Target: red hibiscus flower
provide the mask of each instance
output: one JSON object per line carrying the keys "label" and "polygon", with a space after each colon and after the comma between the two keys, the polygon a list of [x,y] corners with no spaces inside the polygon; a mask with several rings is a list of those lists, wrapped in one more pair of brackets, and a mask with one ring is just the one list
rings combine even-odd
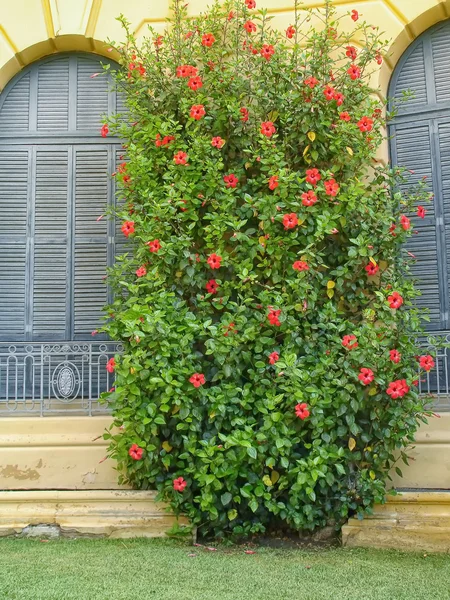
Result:
{"label": "red hibiscus flower", "polygon": [[338,194],[340,187],[339,189],[339,184],[333,179],[324,182],[325,189],[325,193],[330,196],[334,197]]}
{"label": "red hibiscus flower", "polygon": [[293,26],[289,26],[286,30],[286,36],[288,39],[292,39],[295,34],[296,31],[294,27]]}
{"label": "red hibiscus flower", "polygon": [[395,349],[389,351],[390,359],[393,363],[397,364],[400,362],[401,358],[401,354]]}
{"label": "red hibiscus flower", "polygon": [[279,176],[275,175],[271,177],[270,177],[268,185],[270,190],[274,190],[275,189],[279,186],[278,177]]}
{"label": "red hibiscus flower", "polygon": [[419,360],[419,364],[421,368],[428,372],[435,367],[435,363],[431,355],[423,355],[425,356],[421,356]]}
{"label": "red hibiscus flower", "polygon": [[305,403],[300,403],[295,406],[295,412],[296,416],[302,420],[306,420],[305,419],[310,416],[310,412],[308,409],[308,405]]}
{"label": "red hibiscus flower", "polygon": [[272,365],[276,363],[279,359],[279,353],[275,352],[272,352],[269,356],[269,363]]}
{"label": "red hibiscus flower", "polygon": [[124,235],[127,237],[135,232],[134,225],[134,221],[125,221],[122,226],[121,229]]}
{"label": "red hibiscus flower", "polygon": [[348,122],[351,120],[351,117],[349,113],[347,112],[341,112],[339,116],[341,120]]}
{"label": "red hibiscus flower", "polygon": [[189,382],[196,388],[198,388],[204,384],[206,380],[204,375],[200,373],[195,373],[189,378]]}
{"label": "red hibiscus flower", "polygon": [[277,326],[281,326],[281,322],[279,321],[279,317],[281,313],[281,309],[275,310],[277,309],[270,308],[268,315],[269,324]]}
{"label": "red hibiscus flower", "polygon": [[351,12],[351,16],[352,20],[356,22],[359,18],[359,14],[357,10],[352,10]]}
{"label": "red hibiscus flower", "polygon": [[161,247],[160,243],[158,239],[156,239],[154,240],[147,243],[147,244],[149,248],[149,251],[153,253],[157,253],[160,249]]}
{"label": "red hibiscus flower", "polygon": [[156,39],[155,39],[153,43],[154,43],[155,47],[160,47],[163,43],[163,39],[164,39],[162,35],[158,35]]}
{"label": "red hibiscus flower", "polygon": [[300,272],[309,270],[309,268],[308,264],[304,261],[298,260],[300,261],[295,261],[292,266],[294,270],[298,271]]}
{"label": "red hibiscus flower", "polygon": [[224,146],[225,142],[226,141],[219,136],[212,138],[211,143],[212,146],[217,148],[220,149]]}
{"label": "red hibiscus flower", "polygon": [[106,365],[106,369],[109,373],[113,373],[115,369],[115,360],[114,358],[110,358]]}
{"label": "red hibiscus flower", "polygon": [[358,121],[357,125],[361,132],[370,132],[373,128],[373,120],[366,116],[364,116]]}
{"label": "red hibiscus flower", "polygon": [[307,207],[310,206],[314,205],[317,201],[317,197],[313,190],[309,190],[308,192],[303,193],[301,197],[302,199],[302,204]]}
{"label": "red hibiscus flower", "polygon": [[298,223],[298,218],[296,214],[295,213],[291,213],[283,216],[283,224],[286,230],[289,229],[296,227]]}
{"label": "red hibiscus flower", "polygon": [[423,219],[424,217],[425,219],[426,212],[425,208],[421,206],[418,206],[417,211],[417,216]]}
{"label": "red hibiscus flower", "polygon": [[371,276],[375,275],[379,270],[379,266],[372,263],[370,263],[366,265],[365,269],[368,275]]}
{"label": "red hibiscus flower", "polygon": [[228,174],[230,175],[226,175],[222,178],[225,183],[227,188],[236,188],[239,181],[237,177],[233,174]]}
{"label": "red hibiscus flower", "polygon": [[221,265],[222,258],[221,256],[214,253],[213,253],[208,256],[207,261],[207,262],[211,269],[219,269]]}
{"label": "red hibiscus flower", "polygon": [[248,9],[251,10],[256,8],[256,1],[254,0],[245,0],[245,3]]}
{"label": "red hibiscus flower", "polygon": [[404,301],[402,296],[397,292],[395,290],[392,295],[388,296],[387,300],[388,300],[390,308],[394,309],[398,309],[402,305]]}
{"label": "red hibiscus flower", "polygon": [[400,220],[400,221],[402,228],[406,231],[410,229],[411,225],[410,219],[405,215],[401,215]]}
{"label": "red hibiscus flower", "polygon": [[314,186],[321,180],[321,175],[318,169],[314,168],[306,171],[306,182],[309,183]]}
{"label": "red hibiscus flower", "polygon": [[402,380],[397,380],[389,383],[388,389],[386,391],[387,394],[391,396],[392,399],[396,399],[402,397],[408,393],[410,389],[406,382],[403,378]]}
{"label": "red hibiscus flower", "polygon": [[378,51],[375,56],[375,59],[378,64],[381,65],[383,61],[383,57],[382,56]]}
{"label": "red hibiscus flower", "polygon": [[205,287],[208,293],[213,294],[217,293],[218,290],[220,286],[219,285],[216,281],[215,279],[212,279],[207,282]]}
{"label": "red hibiscus flower", "polygon": [[276,129],[274,125],[271,121],[267,121],[262,123],[261,124],[260,132],[267,137],[271,137],[272,135],[276,133]]}
{"label": "red hibiscus flower", "polygon": [[244,27],[248,34],[249,33],[256,32],[256,26],[253,22],[249,21],[247,21],[244,25]]}
{"label": "red hibiscus flower", "polygon": [[193,105],[190,110],[190,117],[196,120],[200,120],[206,113],[204,106],[204,105],[199,104],[201,105]]}
{"label": "red hibiscus flower", "polygon": [[187,85],[193,90],[195,91],[199,89],[204,85],[200,76],[194,76],[196,77],[191,77],[188,81]]}
{"label": "red hibiscus flower", "polygon": [[325,87],[323,91],[323,94],[328,101],[330,101],[334,99],[334,95],[336,92],[336,91],[333,87],[328,85],[328,86]]}
{"label": "red hibiscus flower", "polygon": [[346,46],[346,56],[352,59],[353,60],[355,60],[357,56],[357,51],[355,47],[351,46]]}
{"label": "red hibiscus flower", "polygon": [[175,164],[180,165],[186,165],[187,163],[188,155],[184,152],[182,151],[178,151],[174,156],[173,161],[174,159]]}
{"label": "red hibiscus flower", "polygon": [[333,97],[337,104],[337,106],[341,106],[343,104],[344,100],[345,99],[343,94],[341,93],[336,92]]}
{"label": "red hibiscus flower", "polygon": [[273,45],[265,44],[261,48],[260,52],[263,57],[268,61],[270,60],[275,51]]}
{"label": "red hibiscus flower", "polygon": [[210,33],[206,34],[205,33],[202,37],[201,44],[206,47],[211,47],[216,40],[215,39],[214,35]]}
{"label": "red hibiscus flower", "polygon": [[136,270],[136,273],[137,277],[142,277],[146,275],[147,273],[145,266],[142,266]]}
{"label": "red hibiscus flower", "polygon": [[363,385],[369,385],[374,379],[374,374],[372,370],[368,368],[361,368],[359,373],[358,378]]}
{"label": "red hibiscus flower", "polygon": [[241,121],[246,122],[248,121],[249,117],[249,112],[247,108],[243,107],[241,107],[240,110],[241,116],[242,114]]}
{"label": "red hibiscus flower", "polygon": [[104,138],[108,135],[109,131],[109,128],[107,124],[104,124],[101,128],[100,132],[102,137],[104,137]]}
{"label": "red hibiscus flower", "polygon": [[355,80],[360,78],[361,76],[361,69],[356,65],[354,64],[353,63],[347,71],[348,74],[352,80]]}
{"label": "red hibiscus flower", "polygon": [[128,453],[130,457],[134,459],[135,460],[141,460],[144,451],[142,447],[141,449],[137,444],[133,444],[129,449]]}
{"label": "red hibiscus flower", "polygon": [[187,482],[181,477],[178,478],[174,480],[173,481],[173,487],[175,491],[179,492],[183,492],[187,485]]}
{"label": "red hibiscus flower", "polygon": [[352,335],[345,335],[342,339],[342,346],[350,350],[356,349],[358,346],[357,338],[356,336],[351,334]]}
{"label": "red hibiscus flower", "polygon": [[198,69],[190,65],[182,65],[178,67],[177,66],[176,73],[177,77],[184,77],[182,78],[196,76],[198,73]]}
{"label": "red hibiscus flower", "polygon": [[311,76],[306,79],[305,78],[304,84],[312,89],[314,89],[319,82],[317,79]]}

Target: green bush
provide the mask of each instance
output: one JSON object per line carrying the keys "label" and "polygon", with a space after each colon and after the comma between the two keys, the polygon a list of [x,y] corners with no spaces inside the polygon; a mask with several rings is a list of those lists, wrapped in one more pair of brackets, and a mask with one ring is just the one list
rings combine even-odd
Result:
{"label": "green bush", "polygon": [[[272,30],[266,11],[253,11],[254,0],[213,4],[207,14],[191,20],[180,2],[173,4],[173,18],[163,36],[153,32],[138,46],[125,21],[126,43],[117,47],[124,68],[115,75],[126,96],[129,113],[108,123],[125,141],[127,158],[116,174],[124,201],[119,210],[130,251],[109,272],[116,294],[105,329],[112,339],[124,341],[124,354],[115,358],[116,389],[107,396],[113,407],[115,429],[107,436],[123,480],[140,489],[157,489],[177,513],[184,512],[202,532],[216,535],[259,533],[271,528],[313,529],[363,513],[384,499],[395,451],[407,445],[424,417],[424,407],[414,384],[419,369],[411,332],[419,330],[413,283],[408,278],[407,253],[401,248],[412,229],[408,216],[427,197],[423,186],[410,192],[400,171],[383,167],[374,157],[384,137],[385,109],[368,83],[385,49],[376,30],[359,20],[355,11],[338,19],[331,4],[318,11],[296,10],[296,19],[284,34]],[[353,33],[338,33],[341,18],[348,23],[355,20]],[[360,39],[362,49],[354,48],[350,39]]]}

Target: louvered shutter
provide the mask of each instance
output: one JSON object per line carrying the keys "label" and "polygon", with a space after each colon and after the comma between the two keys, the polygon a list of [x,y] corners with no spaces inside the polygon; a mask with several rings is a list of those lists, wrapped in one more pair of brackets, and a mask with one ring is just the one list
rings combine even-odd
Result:
{"label": "louvered shutter", "polygon": [[105,282],[106,266],[113,264],[115,224],[106,217],[96,221],[114,201],[114,184],[110,176],[115,167],[117,140],[101,138],[99,132],[103,118],[116,110],[116,98],[107,76],[91,76],[102,71],[99,59],[90,55],[67,54],[47,59],[28,68],[0,94],[0,340],[14,341],[25,340],[74,340],[91,339],[91,332],[100,326],[104,305],[112,298]]}
{"label": "louvered shutter", "polygon": [[[412,266],[412,275],[416,279],[422,295],[418,301],[418,305],[427,309],[430,322],[427,326],[430,330],[441,330],[444,326],[444,316],[441,304],[441,298],[444,287],[439,267],[441,236],[442,232],[439,227],[439,222],[436,217],[438,207],[433,204],[427,205],[427,213],[425,219],[418,218],[415,212],[409,215],[412,221],[414,229],[418,233],[411,236],[406,246],[406,250],[414,254],[416,261]],[[429,122],[418,125],[409,124],[396,127],[393,137],[395,163],[412,171],[404,190],[426,177],[430,191],[436,194],[435,183],[437,174],[433,171],[432,158],[432,133]]]}
{"label": "louvered shutter", "polygon": [[74,246],[74,339],[83,339],[100,325],[102,314],[102,310],[108,300],[107,287],[105,281],[107,265],[112,263],[108,260],[109,248],[109,234],[110,223],[107,218],[96,221],[105,211],[111,194],[110,189],[111,184],[109,167],[111,152],[108,148],[94,148],[76,149],[75,166],[75,215]]}
{"label": "louvered shutter", "polygon": [[70,331],[68,320],[70,298],[69,269],[69,244],[68,219],[70,207],[69,184],[70,162],[70,150],[66,148],[49,147],[51,148],[37,148],[35,154],[35,174],[33,256],[32,274],[33,280],[32,288],[33,308],[31,320],[33,339],[47,339],[63,340],[68,338]]}
{"label": "louvered shutter", "polygon": [[404,92],[413,92],[414,97],[409,99],[407,103],[396,102],[397,107],[400,112],[411,111],[419,105],[426,105],[428,101],[424,51],[424,44],[420,41],[400,70],[392,95],[397,100],[401,100]]}
{"label": "louvered shutter", "polygon": [[29,149],[11,146],[0,149],[0,340],[25,340],[26,320],[26,268],[28,215],[30,155]]}
{"label": "louvered shutter", "polygon": [[414,170],[411,183],[426,176],[429,191],[434,195],[433,201],[425,206],[427,213],[425,219],[418,218],[415,213],[411,216],[417,235],[411,236],[406,248],[418,258],[412,270],[422,295],[417,302],[418,306],[429,310],[430,323],[424,323],[426,330],[436,332],[450,329],[449,309],[450,289],[450,81],[448,77],[448,66],[450,59],[450,22],[446,21],[431,29],[412,44],[400,61],[393,76],[389,93],[391,97],[400,98],[403,91],[411,90],[415,96],[405,104],[392,103],[400,108],[390,127],[391,139],[391,158],[393,163]]}

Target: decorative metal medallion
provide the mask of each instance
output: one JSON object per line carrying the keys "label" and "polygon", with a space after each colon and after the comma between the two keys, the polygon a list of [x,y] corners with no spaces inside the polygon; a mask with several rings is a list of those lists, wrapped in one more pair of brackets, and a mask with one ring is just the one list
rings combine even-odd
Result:
{"label": "decorative metal medallion", "polygon": [[79,371],[75,364],[67,361],[61,363],[54,369],[52,377],[52,386],[55,397],[63,402],[70,402],[79,395],[81,380]]}

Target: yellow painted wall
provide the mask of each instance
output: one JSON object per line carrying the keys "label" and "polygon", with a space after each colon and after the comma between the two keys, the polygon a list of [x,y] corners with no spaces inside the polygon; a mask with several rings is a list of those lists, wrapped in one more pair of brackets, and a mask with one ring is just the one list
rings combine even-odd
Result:
{"label": "yellow painted wall", "polygon": [[[25,66],[44,56],[62,51],[81,50],[111,57],[107,52],[106,39],[120,41],[122,36],[121,28],[115,19],[122,11],[128,19],[138,37],[144,35],[148,23],[161,31],[169,11],[169,0],[0,0],[0,90]],[[116,488],[116,474],[110,461],[101,462],[106,450],[105,443],[97,438],[105,428],[105,419],[36,419],[4,419],[0,420],[0,489],[53,488]],[[380,28],[392,42],[389,53],[374,82],[385,96],[392,70],[403,52],[416,37],[431,26],[450,17],[450,0],[334,0],[340,14],[345,14],[354,9],[358,10],[367,21]],[[450,488],[450,413],[432,421],[419,432],[418,443],[412,453],[415,459],[409,469],[404,469],[405,480],[394,480],[394,484],[406,487],[429,487]],[[284,30],[293,20],[293,0],[257,0],[258,8],[267,8],[269,13],[274,15],[274,26]],[[189,13],[193,15],[205,10],[209,0],[190,0]],[[305,7],[323,6],[320,0],[304,0]],[[347,17],[342,21],[351,27],[354,23]],[[384,147],[383,153],[386,160],[387,153]]]}

